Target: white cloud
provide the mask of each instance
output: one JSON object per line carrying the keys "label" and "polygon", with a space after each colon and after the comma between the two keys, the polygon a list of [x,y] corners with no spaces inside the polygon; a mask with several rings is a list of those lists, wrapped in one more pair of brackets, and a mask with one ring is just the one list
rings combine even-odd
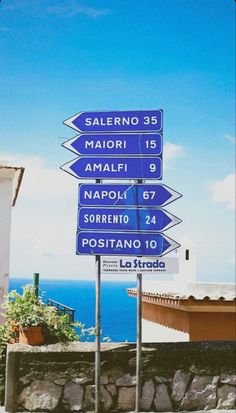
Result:
{"label": "white cloud", "polygon": [[60,2],[64,4],[58,4],[58,1],[54,0],[11,0],[11,3],[4,6],[3,9],[10,11],[20,10],[26,12],[37,12],[52,14],[56,15],[60,17],[72,17],[80,14],[91,18],[95,18],[109,14],[110,10],[108,9],[91,7],[87,5],[84,5],[81,1],[73,0],[65,0],[62,2]]}
{"label": "white cloud", "polygon": [[48,6],[46,11],[50,14],[54,14],[63,17],[72,17],[81,14],[91,18],[95,18],[106,15],[110,13],[110,10],[106,9],[98,9],[78,4],[77,2],[72,2],[71,4],[65,5],[64,6],[60,5],[58,5],[49,7]]}
{"label": "white cloud", "polygon": [[225,204],[228,209],[235,209],[235,174],[229,174],[231,175],[227,175],[224,179],[216,181],[210,186],[210,189],[212,194],[212,198],[213,202],[217,203],[221,203]]}
{"label": "white cloud", "polygon": [[172,163],[175,159],[183,157],[185,154],[184,147],[181,145],[175,144],[168,142],[167,141],[164,145],[163,150],[163,160],[164,170],[170,170],[172,167]]}
{"label": "white cloud", "polygon": [[229,134],[225,134],[224,136],[226,140],[227,139],[231,144],[236,145],[236,137]]}
{"label": "white cloud", "polygon": [[52,277],[67,275],[67,270],[70,275],[77,274],[78,258],[75,253],[77,198],[78,181],[59,169],[53,169],[48,167],[42,158],[35,156],[28,156],[0,154],[0,159],[8,159],[12,165],[25,167],[25,172],[16,205],[13,209],[11,255],[11,274],[15,275],[28,276],[39,269],[46,276]]}
{"label": "white cloud", "polygon": [[184,153],[184,148],[182,145],[178,145],[168,142],[167,141],[164,145],[163,151],[164,155],[164,160],[167,161],[171,160],[174,158],[178,158],[184,156],[185,152]]}

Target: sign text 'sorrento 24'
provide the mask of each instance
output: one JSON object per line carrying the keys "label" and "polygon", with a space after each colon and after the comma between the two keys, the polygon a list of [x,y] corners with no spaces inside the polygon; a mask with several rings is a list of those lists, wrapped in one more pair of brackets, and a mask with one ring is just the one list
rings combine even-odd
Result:
{"label": "sign text 'sorrento 24'", "polygon": [[181,194],[169,187],[163,184],[81,184],[79,188],[79,204],[83,206],[144,206],[157,207],[164,206],[183,196]]}
{"label": "sign text 'sorrento 24'", "polygon": [[162,160],[158,157],[125,157],[127,156],[119,157],[86,157],[77,158],[65,164],[60,168],[78,178],[85,179],[153,179],[157,180],[162,178]]}
{"label": "sign text 'sorrento 24'", "polygon": [[96,232],[82,231],[77,233],[77,254],[96,255],[124,255],[147,256],[162,256],[179,247],[181,245],[161,233],[123,232]]}
{"label": "sign text 'sorrento 24'", "polygon": [[162,153],[162,133],[122,133],[99,134],[93,133],[95,134],[83,134],[76,136],[61,145],[79,155],[95,156],[102,155],[133,155],[160,156]]}
{"label": "sign text 'sorrento 24'", "polygon": [[162,232],[180,223],[182,221],[172,214],[162,209],[147,208],[143,208],[105,207],[101,208],[95,207],[81,207],[78,212],[78,227],[82,230],[98,230],[131,231],[161,232]]}
{"label": "sign text 'sorrento 24'", "polygon": [[142,111],[117,111],[85,112],[81,112],[66,120],[64,123],[68,126],[82,133],[99,132],[148,132],[153,131],[158,132],[162,131],[163,119],[163,110],[144,110]]}

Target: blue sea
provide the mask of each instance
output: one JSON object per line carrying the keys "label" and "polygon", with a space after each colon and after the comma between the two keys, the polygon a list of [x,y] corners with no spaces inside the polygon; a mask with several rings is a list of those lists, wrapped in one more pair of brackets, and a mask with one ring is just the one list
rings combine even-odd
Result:
{"label": "blue sea", "polygon": [[[126,288],[133,287],[137,284],[133,281],[125,282],[101,281],[101,320],[102,338],[109,337],[114,342],[136,342],[136,299],[129,297],[126,292]],[[63,280],[50,280],[40,279],[40,294],[44,293],[44,297],[52,299],[72,308],[76,310],[75,316],[77,321],[83,322],[87,328],[95,326],[95,281]],[[22,286],[31,283],[33,280],[12,278],[10,282],[9,290],[15,289],[22,293]]]}

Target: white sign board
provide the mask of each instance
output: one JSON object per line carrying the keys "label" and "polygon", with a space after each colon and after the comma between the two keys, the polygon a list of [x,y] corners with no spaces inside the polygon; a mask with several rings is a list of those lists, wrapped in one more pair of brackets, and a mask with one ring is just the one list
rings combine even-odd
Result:
{"label": "white sign board", "polygon": [[158,257],[155,258],[151,257],[126,257],[118,256],[120,257],[105,256],[101,256],[101,273],[104,274],[114,275],[121,274],[134,274],[141,273],[145,275],[175,274],[179,272],[178,263],[178,257],[170,257],[166,258]]}

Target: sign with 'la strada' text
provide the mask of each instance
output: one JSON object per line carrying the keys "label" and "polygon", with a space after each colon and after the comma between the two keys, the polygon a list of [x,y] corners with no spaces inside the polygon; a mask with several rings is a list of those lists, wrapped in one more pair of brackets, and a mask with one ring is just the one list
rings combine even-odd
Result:
{"label": "sign with 'la strada' text", "polygon": [[142,274],[154,275],[167,274],[176,274],[179,272],[178,257],[173,257],[155,258],[149,257],[145,258],[141,257],[118,257],[103,256],[101,259],[101,274],[117,275],[136,274],[142,272]]}

